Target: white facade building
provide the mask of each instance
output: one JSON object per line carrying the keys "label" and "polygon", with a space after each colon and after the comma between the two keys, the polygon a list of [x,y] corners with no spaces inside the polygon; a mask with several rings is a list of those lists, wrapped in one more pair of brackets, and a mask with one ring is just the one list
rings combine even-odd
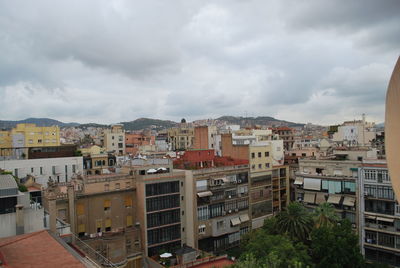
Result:
{"label": "white facade building", "polygon": [[19,178],[24,178],[28,175],[32,175],[35,179],[36,182],[45,186],[46,186],[49,179],[50,178],[57,182],[65,182],[70,181],[74,174],[83,174],[83,157],[66,157],[62,158],[45,158],[39,159],[17,160],[10,160],[0,161],[0,168],[6,171],[10,171],[15,176]]}

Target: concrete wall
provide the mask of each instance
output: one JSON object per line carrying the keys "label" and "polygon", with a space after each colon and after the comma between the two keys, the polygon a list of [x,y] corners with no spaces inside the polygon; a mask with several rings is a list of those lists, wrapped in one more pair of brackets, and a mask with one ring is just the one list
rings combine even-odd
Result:
{"label": "concrete wall", "polygon": [[[44,229],[44,208],[38,209],[32,209],[28,207],[23,209],[24,211],[24,233],[29,233],[37,231]],[[15,236],[16,234],[16,213],[10,213],[6,214],[0,214],[0,238],[4,237]]]}
{"label": "concrete wall", "polygon": [[[75,173],[83,172],[83,157],[66,157],[64,158],[46,158],[40,159],[18,160],[9,160],[1,161],[0,166],[3,169],[7,171],[11,171],[14,175],[20,178],[24,178],[29,174],[33,175],[36,179],[36,182],[45,186],[49,178],[50,177],[56,181],[59,179],[60,182],[70,181],[73,174],[72,169],[74,168],[71,166],[75,165]],[[56,174],[53,174],[53,166],[55,166]],[[67,166],[67,174],[65,171],[65,166]],[[42,166],[42,173],[39,171]],[[17,172],[14,171],[18,168]]]}

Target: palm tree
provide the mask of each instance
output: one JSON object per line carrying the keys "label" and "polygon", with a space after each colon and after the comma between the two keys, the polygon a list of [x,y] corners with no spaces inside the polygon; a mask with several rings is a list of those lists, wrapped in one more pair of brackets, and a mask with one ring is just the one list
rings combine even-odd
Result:
{"label": "palm tree", "polygon": [[309,235],[313,227],[313,222],[311,214],[307,210],[303,205],[297,202],[291,202],[284,211],[280,212],[277,216],[277,227],[280,232],[286,234],[293,240],[305,242],[309,237]]}
{"label": "palm tree", "polygon": [[322,227],[330,227],[336,224],[339,220],[339,219],[335,212],[335,209],[332,204],[326,202],[321,204],[315,209],[314,216],[315,227],[317,228]]}

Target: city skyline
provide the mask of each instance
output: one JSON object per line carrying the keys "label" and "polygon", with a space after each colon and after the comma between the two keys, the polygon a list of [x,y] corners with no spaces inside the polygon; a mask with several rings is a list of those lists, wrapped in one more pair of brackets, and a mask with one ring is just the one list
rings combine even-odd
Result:
{"label": "city skyline", "polygon": [[31,117],[46,117],[68,122],[116,123],[142,117],[166,119],[177,121],[184,117],[190,121],[227,115],[242,116],[270,116],[286,121],[327,125],[360,118],[366,112],[368,121],[383,122],[385,94],[390,74],[398,55],[398,32],[400,23],[397,13],[400,3],[396,1],[370,1],[346,3],[312,1],[304,4],[293,1],[284,4],[280,1],[218,2],[207,1],[200,3],[193,1],[161,3],[154,1],[144,3],[119,1],[53,3],[48,1],[41,1],[30,4],[15,1],[0,3],[1,29],[0,46],[3,52],[1,56],[0,99],[2,108],[1,120],[16,120]]}

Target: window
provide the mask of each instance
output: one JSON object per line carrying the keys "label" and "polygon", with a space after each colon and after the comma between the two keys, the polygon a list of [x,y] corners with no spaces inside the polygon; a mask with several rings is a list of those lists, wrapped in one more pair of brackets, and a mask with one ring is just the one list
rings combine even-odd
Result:
{"label": "window", "polygon": [[84,215],[84,205],[82,204],[78,204],[77,207],[77,215],[79,216]]}
{"label": "window", "polygon": [[265,163],[265,168],[270,168],[270,163]]}
{"label": "window", "polygon": [[116,183],[115,185],[115,189],[118,190],[120,189],[120,183]]}
{"label": "window", "polygon": [[255,165],[253,163],[252,168],[253,169],[255,169]]}
{"label": "window", "polygon": [[109,218],[105,220],[105,231],[107,232],[111,231],[112,222],[111,219],[110,220]]}
{"label": "window", "polygon": [[258,168],[261,169],[262,169],[262,164],[258,164]]}
{"label": "window", "polygon": [[29,144],[32,144],[33,142],[33,140],[31,139],[29,139]]}
{"label": "window", "polygon": [[131,215],[128,215],[126,218],[126,226],[129,227],[133,226],[133,219]]}
{"label": "window", "polygon": [[206,226],[207,225],[200,225],[198,228],[198,233],[201,234],[205,234]]}
{"label": "window", "polygon": [[81,237],[85,235],[85,224],[79,224],[78,227],[78,236]]}
{"label": "window", "polygon": [[269,152],[265,152],[265,157],[269,157]]}
{"label": "window", "polygon": [[126,182],[126,188],[130,188],[130,182]]}
{"label": "window", "polygon": [[251,153],[251,157],[254,158],[255,158],[255,153],[253,153],[255,152]]}
{"label": "window", "polygon": [[104,211],[110,211],[111,207],[111,200],[107,199],[108,200],[104,200]]}
{"label": "window", "polygon": [[72,173],[76,173],[76,166],[74,163],[72,166]]}
{"label": "window", "polygon": [[223,220],[219,220],[221,221],[217,221],[217,230],[219,230],[225,227],[225,221]]}
{"label": "window", "polygon": [[31,173],[34,173],[34,168],[32,166],[31,171]]}
{"label": "window", "polygon": [[114,136],[112,136],[112,140],[114,140]]}
{"label": "window", "polygon": [[102,230],[102,220],[96,220],[96,229],[97,233],[100,233]]}
{"label": "window", "polygon": [[125,203],[125,207],[128,208],[132,207],[133,201],[131,196],[125,196],[124,203]]}
{"label": "window", "polygon": [[109,191],[109,184],[105,184],[104,187],[104,191]]}
{"label": "window", "polygon": [[258,156],[259,158],[262,157],[262,153],[260,152],[258,152]]}
{"label": "window", "polygon": [[198,220],[200,221],[204,220],[208,220],[210,215],[209,214],[209,210],[208,206],[201,206],[197,208],[197,212]]}
{"label": "window", "polygon": [[43,167],[40,167],[40,175],[43,175]]}
{"label": "window", "polygon": [[180,209],[174,209],[176,210],[172,210],[161,212],[151,213],[147,214],[147,227],[150,228],[160,226],[167,225],[175,223],[179,223],[181,221],[180,214]]}
{"label": "window", "polygon": [[42,139],[38,139],[38,143],[42,143]]}

